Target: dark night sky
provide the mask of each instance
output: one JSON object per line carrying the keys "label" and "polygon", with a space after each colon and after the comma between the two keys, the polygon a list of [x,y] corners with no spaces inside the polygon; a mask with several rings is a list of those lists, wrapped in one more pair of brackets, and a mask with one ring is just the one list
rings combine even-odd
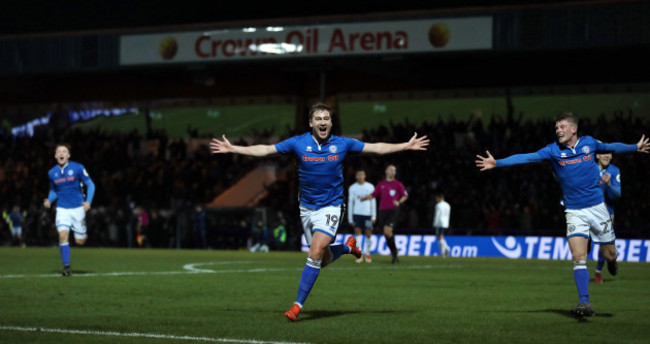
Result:
{"label": "dark night sky", "polygon": [[490,7],[527,4],[582,2],[574,0],[538,0],[534,1],[508,0],[440,0],[418,1],[321,1],[308,5],[304,2],[297,6],[285,1],[266,1],[242,2],[237,0],[197,1],[145,1],[139,0],[125,1],[121,0],[107,1],[26,0],[6,2],[0,6],[0,35],[87,30],[122,29],[141,27],[188,24],[295,17],[308,17],[328,15],[363,14],[417,10],[453,9],[469,7]]}

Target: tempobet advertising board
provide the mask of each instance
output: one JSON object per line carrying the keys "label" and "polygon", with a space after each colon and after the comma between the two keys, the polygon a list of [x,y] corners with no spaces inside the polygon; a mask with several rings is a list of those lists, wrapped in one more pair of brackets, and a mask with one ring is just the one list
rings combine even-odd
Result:
{"label": "tempobet advertising board", "polygon": [[[534,236],[444,236],[450,248],[450,257],[498,257],[514,259],[536,259],[559,260],[571,260],[572,257],[566,237]],[[439,256],[440,252],[437,237],[433,235],[395,235],[395,242],[401,256]],[[650,262],[650,239],[616,239],[616,244],[619,261],[638,262]],[[373,235],[371,239],[371,254],[389,255],[390,251],[386,244],[384,235]],[[594,244],[588,259],[597,260],[599,245]],[[337,235],[336,244],[343,244],[349,234]],[[302,251],[309,251],[303,235],[302,242]],[[363,241],[367,240],[363,235]]]}

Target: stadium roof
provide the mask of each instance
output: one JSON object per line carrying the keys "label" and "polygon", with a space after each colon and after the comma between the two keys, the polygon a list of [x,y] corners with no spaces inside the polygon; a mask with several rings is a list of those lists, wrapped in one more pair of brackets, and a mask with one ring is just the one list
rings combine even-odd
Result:
{"label": "stadium roof", "polygon": [[584,3],[584,1],[568,0],[539,0],[533,1],[511,0],[466,0],[406,1],[381,2],[371,1],[332,1],[316,4],[316,10],[311,6],[294,6],[291,2],[255,1],[250,3],[235,1],[208,2],[204,1],[189,1],[167,3],[137,0],[129,1],[122,0],[112,1],[65,1],[27,0],[13,2],[9,5],[4,6],[0,12],[0,35],[30,34],[87,30],[128,29],[143,27],[178,25],[231,21],[340,15],[347,15],[424,10],[456,9],[471,7],[498,7],[512,5],[564,3]]}

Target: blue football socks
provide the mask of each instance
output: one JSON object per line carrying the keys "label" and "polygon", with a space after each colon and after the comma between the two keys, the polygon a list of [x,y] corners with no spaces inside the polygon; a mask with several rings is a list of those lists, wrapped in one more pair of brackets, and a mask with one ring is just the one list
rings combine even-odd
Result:
{"label": "blue football socks", "polygon": [[585,259],[580,261],[574,261],[574,277],[580,299],[580,303],[584,302],[589,303],[589,290],[588,292],[589,274],[586,265]]}
{"label": "blue football socks", "polygon": [[312,288],[319,274],[321,266],[321,260],[314,260],[310,258],[307,258],[307,262],[303,270],[300,281],[296,301],[301,307],[309,295]]}
{"label": "blue football socks", "polygon": [[344,254],[347,254],[351,252],[351,248],[349,246],[342,244],[338,244],[340,245],[330,245],[329,247],[332,253],[332,262],[334,261]]}
{"label": "blue football socks", "polygon": [[70,265],[70,250],[69,243],[65,242],[67,243],[64,243],[60,244],[60,253],[64,267],[66,267]]}
{"label": "blue football socks", "polygon": [[604,256],[601,250],[599,250],[598,255],[598,260],[597,262],[596,271],[602,271],[603,265],[604,267],[605,260]]}

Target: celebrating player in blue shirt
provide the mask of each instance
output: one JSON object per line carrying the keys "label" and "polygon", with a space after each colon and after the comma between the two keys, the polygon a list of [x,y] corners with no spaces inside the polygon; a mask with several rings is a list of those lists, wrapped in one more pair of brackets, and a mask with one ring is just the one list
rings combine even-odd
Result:
{"label": "celebrating player in blue shirt", "polygon": [[[90,209],[95,190],[95,186],[83,165],[70,160],[70,146],[66,144],[58,144],[55,149],[55,157],[57,164],[48,173],[50,188],[48,198],[44,200],[44,206],[49,209],[54,201],[57,201],[56,214],[56,227],[59,234],[60,252],[64,268],[62,272],[63,276],[67,277],[71,275],[70,263],[69,230],[73,231],[76,244],[83,245],[87,239],[85,213]],[[87,186],[87,193],[84,199],[83,185]]]}
{"label": "celebrating player in blue shirt", "polygon": [[356,152],[385,154],[408,150],[425,150],[430,141],[425,136],[417,137],[417,133],[407,142],[397,144],[387,143],[365,143],[354,139],[331,135],[332,123],[331,110],[327,105],[319,103],[312,106],[309,112],[309,124],[311,132],[289,138],[274,145],[264,145],[242,146],[232,145],[223,134],[221,140],[214,138],[210,144],[212,153],[233,153],[254,156],[264,156],[276,153],[294,154],[298,164],[300,191],[300,215],[305,235],[310,246],[308,258],[300,279],[297,298],[290,310],[284,314],[291,321],[295,321],[317,278],[321,269],[344,254],[350,253],[360,258],[361,252],[356,245],[356,239],[352,235],[344,245],[330,245],[334,239],[344,215],[344,193],[343,162],[347,154]]}
{"label": "celebrating player in blue shirt", "polygon": [[[620,173],[619,168],[611,164],[612,157],[612,153],[605,153],[603,154],[596,154],[599,170],[600,178],[599,183],[603,192],[606,206],[612,220],[612,224],[614,221],[614,211],[613,204],[621,197],[621,190]],[[594,281],[599,284],[603,282],[602,275],[602,269],[604,265],[605,259],[603,252],[599,249],[598,256],[598,260],[596,268]],[[615,263],[611,262],[608,262],[608,270],[615,275],[616,272]]]}
{"label": "celebrating player in blue shirt", "polygon": [[514,155],[504,159],[495,160],[488,150],[486,158],[477,154],[476,164],[481,171],[520,164],[550,161],[562,189],[564,204],[566,208],[567,238],[573,258],[574,268],[574,277],[580,300],[579,304],[571,310],[575,316],[592,316],[594,312],[589,300],[588,286],[589,276],[586,265],[588,242],[590,234],[594,241],[600,243],[600,248],[608,262],[612,263],[612,275],[617,273],[615,236],[611,218],[604,202],[604,197],[599,183],[600,177],[594,156],[596,152],[614,152],[621,153],[637,151],[646,153],[650,151],[650,140],[643,135],[637,144],[627,144],[617,143],[605,144],[589,136],[577,137],[578,117],[570,113],[565,113],[557,117],[555,127],[557,141],[533,153]]}

